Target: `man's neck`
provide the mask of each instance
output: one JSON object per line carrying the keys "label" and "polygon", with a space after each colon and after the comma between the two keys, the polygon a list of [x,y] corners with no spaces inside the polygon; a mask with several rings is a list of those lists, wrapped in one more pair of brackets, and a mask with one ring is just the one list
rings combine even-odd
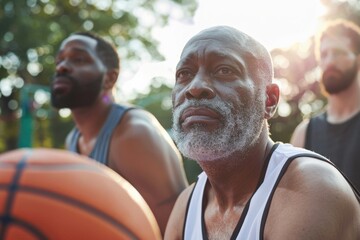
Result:
{"label": "man's neck", "polygon": [[89,141],[97,136],[102,127],[105,122],[110,111],[111,106],[113,101],[108,102],[100,101],[89,107],[85,107],[76,109],[72,109],[72,116],[74,121],[82,136],[85,141]]}
{"label": "man's neck", "polygon": [[224,159],[213,162],[198,162],[206,173],[211,184],[211,187],[219,202],[223,202],[225,205],[238,203],[248,199],[255,189],[258,182],[266,159],[274,143],[266,137],[262,136],[260,142],[248,152],[246,152],[235,154],[228,159]]}

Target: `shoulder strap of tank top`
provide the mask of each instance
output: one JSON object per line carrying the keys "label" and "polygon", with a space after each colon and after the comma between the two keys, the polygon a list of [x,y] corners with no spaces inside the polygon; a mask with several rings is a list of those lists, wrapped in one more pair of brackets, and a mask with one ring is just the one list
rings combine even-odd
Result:
{"label": "shoulder strap of tank top", "polygon": [[265,225],[270,207],[273,196],[278,185],[285,173],[292,161],[297,158],[302,157],[309,157],[318,159],[328,163],[335,167],[343,176],[347,181],[351,187],[355,195],[359,202],[360,204],[360,194],[359,192],[348,178],[330,161],[324,157],[321,156],[316,154],[306,153],[300,153],[290,157],[283,167],[277,180],[267,201],[263,214],[261,222],[260,235],[260,240],[264,239],[263,233],[264,234]]}
{"label": "shoulder strap of tank top", "polygon": [[124,106],[116,104],[113,104],[110,112],[105,123],[104,124],[98,136],[93,150],[91,154],[90,153],[90,157],[101,163],[106,165],[108,161],[108,154],[110,143],[111,137],[116,127],[120,122],[124,115],[127,111],[134,108],[135,107]]}
{"label": "shoulder strap of tank top", "polygon": [[73,152],[78,153],[78,141],[80,134],[79,130],[75,127],[74,127],[69,134],[70,138],[70,141],[68,147],[67,147],[69,151]]}
{"label": "shoulder strap of tank top", "polygon": [[311,135],[312,131],[310,130],[312,130],[313,120],[314,119],[310,118],[307,126],[305,137],[304,148],[309,149],[311,149]]}

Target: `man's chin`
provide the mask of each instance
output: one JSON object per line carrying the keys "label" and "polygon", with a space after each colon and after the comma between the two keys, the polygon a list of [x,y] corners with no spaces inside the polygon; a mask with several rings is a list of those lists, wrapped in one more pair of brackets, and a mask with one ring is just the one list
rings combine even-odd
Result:
{"label": "man's chin", "polygon": [[64,100],[60,100],[62,99],[56,96],[52,96],[51,100],[51,104],[54,108],[59,109],[68,108],[70,107],[68,103],[63,101]]}

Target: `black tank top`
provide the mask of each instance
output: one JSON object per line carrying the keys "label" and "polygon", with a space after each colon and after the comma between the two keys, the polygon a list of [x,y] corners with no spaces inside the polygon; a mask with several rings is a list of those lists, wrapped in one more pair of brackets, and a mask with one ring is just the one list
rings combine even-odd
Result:
{"label": "black tank top", "polygon": [[311,119],[310,120],[307,130],[305,140],[305,148],[317,152],[331,160],[350,180],[354,184],[357,189],[360,189],[360,113],[356,114],[355,116],[343,123],[337,124],[332,124],[327,121],[327,113],[323,113]]}

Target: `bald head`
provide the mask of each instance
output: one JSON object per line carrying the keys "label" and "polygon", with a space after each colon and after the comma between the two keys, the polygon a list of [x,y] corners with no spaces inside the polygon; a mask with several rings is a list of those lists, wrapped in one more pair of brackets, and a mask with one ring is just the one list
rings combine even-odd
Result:
{"label": "bald head", "polygon": [[215,41],[221,43],[222,47],[226,48],[230,51],[234,51],[240,55],[244,56],[246,69],[259,83],[262,82],[266,84],[271,84],[273,77],[273,67],[272,60],[270,54],[266,48],[260,43],[250,36],[232,27],[228,26],[216,26],[204,30],[200,32],[190,39],[186,44],[181,55],[182,56],[187,53],[187,52],[194,44],[199,43],[206,41]]}

